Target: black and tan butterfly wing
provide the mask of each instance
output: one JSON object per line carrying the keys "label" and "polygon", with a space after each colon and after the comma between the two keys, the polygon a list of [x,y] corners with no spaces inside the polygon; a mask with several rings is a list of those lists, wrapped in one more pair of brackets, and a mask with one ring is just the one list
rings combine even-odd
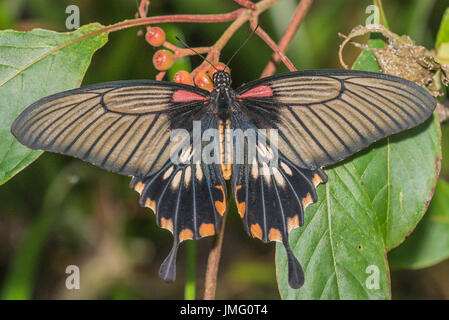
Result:
{"label": "black and tan butterfly wing", "polygon": [[242,110],[258,128],[273,128],[279,131],[278,149],[291,161],[300,167],[313,170],[333,164],[346,158],[376,141],[392,134],[414,127],[430,117],[436,105],[436,101],[427,91],[416,84],[407,80],[389,75],[359,71],[339,70],[318,70],[316,71],[292,72],[262,79],[249,83],[237,90]]}
{"label": "black and tan butterfly wing", "polygon": [[[180,242],[191,239],[197,240],[203,237],[215,235],[220,230],[223,216],[227,208],[227,192],[226,187],[219,164],[195,161],[194,153],[200,151],[194,147],[193,136],[189,134],[187,147],[179,151],[179,159],[186,162],[171,161],[155,174],[142,178],[134,178],[130,186],[140,193],[140,204],[150,208],[155,212],[158,225],[172,232],[174,237],[174,241],[172,249],[162,265],[159,272],[160,278],[168,282],[174,281],[176,273],[176,253]],[[216,118],[210,114],[205,114],[201,120],[201,136],[207,129],[216,129],[218,125]]]}
{"label": "black and tan butterfly wing", "polygon": [[[262,139],[244,139],[244,161],[235,164],[232,184],[234,197],[238,212],[242,218],[245,229],[249,235],[264,242],[275,241],[283,243],[286,249],[288,259],[289,281],[291,287],[298,288],[304,284],[304,275],[300,264],[292,252],[288,240],[288,234],[293,229],[304,224],[304,212],[307,206],[317,200],[316,187],[319,183],[327,181],[327,177],[321,169],[313,170],[304,169],[295,165],[277,150],[275,145],[263,142],[269,140],[267,135]],[[234,128],[241,129],[249,134],[257,132],[257,128],[242,114],[237,113],[233,118],[232,124]],[[256,141],[256,153],[249,151],[253,144],[249,141]],[[256,156],[251,158],[251,153]]]}
{"label": "black and tan butterfly wing", "polygon": [[173,143],[170,139],[170,131],[177,128],[190,128],[193,121],[201,118],[208,100],[208,92],[194,87],[164,82],[147,80],[149,81],[129,81],[98,84],[56,94],[40,100],[28,107],[14,122],[11,129],[14,136],[23,144],[31,148],[60,153],[76,157],[108,170],[125,175],[143,177],[153,174],[162,168],[168,160]]}
{"label": "black and tan butterfly wing", "polygon": [[426,91],[415,84],[399,78],[380,74],[352,71],[308,71],[306,72],[294,72],[254,81],[237,90],[237,98],[240,111],[234,113],[233,127],[244,129],[275,129],[277,133],[277,144],[266,133],[264,146],[259,147],[265,155],[268,146],[279,158],[271,164],[265,164],[258,160],[247,159],[243,164],[234,165],[233,192],[239,213],[243,220],[245,228],[250,235],[263,241],[277,241],[283,243],[287,252],[290,287],[297,288],[302,285],[304,278],[300,264],[291,251],[288,241],[288,234],[292,229],[302,225],[306,207],[317,200],[315,187],[328,179],[320,168],[337,162],[348,157],[361,149],[382,138],[417,125],[427,119],[435,108],[435,100]]}
{"label": "black and tan butterfly wing", "polygon": [[[209,104],[209,92],[190,86],[157,81],[126,81],[100,84],[72,90],[47,97],[31,105],[17,118],[12,127],[12,132],[21,143],[31,148],[71,155],[111,171],[125,175],[134,176],[130,186],[141,194],[140,204],[151,208],[156,213],[158,225],[171,231],[174,237],[173,249],[161,267],[160,275],[163,280],[174,281],[176,253],[179,243],[188,239],[197,239],[215,234],[220,228],[227,203],[226,186],[221,173],[214,163],[208,165],[178,161],[173,163],[171,156],[172,152],[178,149],[179,141],[171,138],[171,133],[178,129],[185,130],[190,140],[194,121],[199,121],[203,130],[217,127],[217,120],[215,115],[206,111]],[[180,149],[182,160],[192,160],[192,148],[186,150]],[[187,146],[192,145],[192,141],[188,140]]]}

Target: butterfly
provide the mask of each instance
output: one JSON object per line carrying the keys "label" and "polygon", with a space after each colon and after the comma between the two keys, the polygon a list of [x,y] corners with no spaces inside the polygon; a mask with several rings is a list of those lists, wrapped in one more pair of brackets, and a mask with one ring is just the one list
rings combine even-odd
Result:
{"label": "butterfly", "polygon": [[[23,111],[11,126],[12,134],[23,144],[31,148],[70,155],[116,173],[133,177],[130,186],[140,193],[140,205],[151,208],[155,212],[158,225],[173,233],[173,247],[159,270],[159,277],[168,282],[176,280],[176,255],[180,242],[189,239],[198,239],[217,234],[221,227],[224,215],[228,209],[231,192],[248,235],[266,242],[277,241],[283,244],[287,252],[289,284],[292,288],[300,288],[304,282],[304,274],[300,264],[290,248],[288,236],[292,230],[304,224],[304,213],[307,206],[317,201],[316,186],[328,180],[322,168],[339,162],[380,139],[418,125],[430,117],[436,105],[435,99],[424,89],[412,82],[390,75],[358,71],[338,70],[317,70],[290,72],[256,80],[243,85],[235,90],[231,88],[231,77],[225,70],[219,70],[213,74],[214,89],[210,92],[193,86],[162,81],[136,80],[96,84],[52,95],[34,103]],[[240,143],[241,161],[236,161],[236,129],[253,137],[260,131],[262,139],[244,139]],[[205,161],[205,157],[199,155],[198,146],[210,156],[214,161]],[[180,139],[173,139],[173,132],[184,132]],[[276,136],[269,135],[267,130],[276,131]],[[211,139],[203,139],[208,134]]]}

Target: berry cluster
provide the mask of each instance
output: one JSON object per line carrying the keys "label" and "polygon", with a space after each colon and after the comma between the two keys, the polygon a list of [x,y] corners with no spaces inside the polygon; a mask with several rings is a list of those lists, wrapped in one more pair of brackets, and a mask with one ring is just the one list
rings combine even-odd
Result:
{"label": "berry cluster", "polygon": [[[194,85],[205,90],[211,91],[214,87],[212,79],[213,79],[213,74],[218,70],[224,70],[230,74],[230,69],[223,63],[218,63],[208,69],[209,70],[197,70],[191,73],[184,70],[177,71],[172,80],[177,83],[181,83],[190,85]],[[172,67],[175,61],[183,55],[178,55],[167,49],[158,49],[153,56],[153,64],[156,69],[162,72],[166,71]],[[158,27],[148,27],[145,38],[148,43],[154,47],[158,47],[163,46],[172,49],[176,47],[166,41],[165,31]]]}

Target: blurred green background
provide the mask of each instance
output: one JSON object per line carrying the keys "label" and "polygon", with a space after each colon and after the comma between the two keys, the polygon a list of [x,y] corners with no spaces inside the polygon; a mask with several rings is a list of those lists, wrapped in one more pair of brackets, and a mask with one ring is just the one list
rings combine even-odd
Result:
{"label": "blurred green background", "polygon": [[[185,244],[181,245],[178,261],[178,276],[175,284],[165,284],[157,278],[158,269],[171,247],[172,237],[170,233],[157,227],[152,211],[138,206],[138,194],[128,188],[130,179],[110,173],[75,159],[46,152],[42,157],[0,188],[0,298],[68,299],[72,298],[93,299],[182,299],[184,295],[185,267]],[[251,239],[245,233],[238,215],[229,215],[227,223],[217,290],[217,299],[279,299],[275,275],[274,245]],[[339,68],[337,53],[340,41],[337,32],[348,34],[353,27],[364,23],[367,17],[366,8],[373,1],[349,0],[316,0],[291,45],[288,54],[298,69]],[[106,25],[133,18],[138,6],[137,0],[1,0],[0,5],[0,29],[30,30],[37,27],[65,32],[66,6],[74,4],[80,7],[81,25],[96,21]],[[155,50],[137,36],[138,28],[111,33],[109,43],[96,54],[84,80],[83,85],[114,80],[135,79],[154,79],[156,73],[151,60]],[[393,0],[382,3],[390,26],[394,32],[411,36],[417,43],[433,48],[437,31],[444,11],[449,5],[449,0]],[[393,298],[434,299],[449,299],[449,262],[445,261],[433,267],[415,271],[391,271]],[[265,43],[254,36],[231,63],[234,86],[258,78],[272,53]],[[223,13],[239,8],[232,0],[151,0],[149,15],[196,13]],[[165,24],[160,26],[171,35],[179,33],[192,47],[213,45],[229,23],[215,24]],[[298,0],[282,0],[261,16],[260,24],[274,39],[278,40],[297,4]],[[202,296],[205,266],[212,239],[198,240],[197,279],[198,298]],[[73,264],[81,268],[81,290],[69,290],[65,289],[65,267]],[[249,28],[245,25],[231,40],[221,53],[226,62],[249,34]],[[345,50],[345,62],[352,62],[359,52],[348,46]],[[449,180],[449,157],[443,157],[442,176]],[[446,125],[443,129],[443,152],[448,149],[449,130]],[[199,57],[191,57],[193,68],[202,61]]]}

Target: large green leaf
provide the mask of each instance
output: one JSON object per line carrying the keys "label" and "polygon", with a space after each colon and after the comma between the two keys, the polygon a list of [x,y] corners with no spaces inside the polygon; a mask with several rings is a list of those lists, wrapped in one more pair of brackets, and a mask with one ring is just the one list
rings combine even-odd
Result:
{"label": "large green leaf", "polygon": [[54,93],[74,88],[79,86],[90,63],[93,53],[104,45],[107,41],[107,33],[102,33],[82,39],[60,49],[58,47],[84,35],[103,28],[99,23],[87,25],[73,32],[67,33],[60,33],[39,29],[28,32],[22,32],[7,30],[0,32],[0,186],[38,157],[43,152],[30,150],[17,142],[10,132],[11,125],[17,116],[30,104],[41,98]]}
{"label": "large green leaf", "polygon": [[[446,259],[449,258],[449,183],[441,179],[437,185],[434,196],[430,205],[427,213],[411,235],[401,246],[391,251],[388,256],[391,268],[414,269],[429,267]],[[441,60],[449,58],[449,8],[446,10],[441,22],[436,41],[435,46],[438,50],[438,55]],[[445,167],[443,164],[442,173],[444,174]],[[445,136],[443,129],[443,137]]]}
{"label": "large green leaf", "polygon": [[441,22],[437,37],[435,44],[435,47],[437,52],[437,56],[441,63],[448,64],[449,62],[449,8],[447,8]]}
{"label": "large green leaf", "polygon": [[[387,252],[401,243],[422,217],[425,212],[437,179],[440,154],[440,130],[437,118],[433,117],[418,127],[382,140],[343,163],[326,170],[330,181],[318,187],[318,202],[306,209],[304,226],[293,231],[290,236],[291,247],[305,269],[305,285],[296,291],[288,286],[286,254],[282,246],[277,245],[276,256],[278,284],[282,299],[391,299],[388,261],[386,257]],[[379,67],[372,53],[364,51],[354,65],[355,68],[368,71],[378,71]],[[384,45],[378,40],[370,40],[370,46]]]}
{"label": "large green leaf", "polygon": [[447,8],[443,16],[440,26],[437,36],[435,46],[438,50],[438,48],[442,43],[449,42],[449,8]]}
{"label": "large green leaf", "polygon": [[391,251],[388,256],[391,268],[400,268],[415,269],[428,267],[449,258],[449,183],[441,179],[437,185],[434,198],[433,198],[428,211],[417,227],[401,246]]}

